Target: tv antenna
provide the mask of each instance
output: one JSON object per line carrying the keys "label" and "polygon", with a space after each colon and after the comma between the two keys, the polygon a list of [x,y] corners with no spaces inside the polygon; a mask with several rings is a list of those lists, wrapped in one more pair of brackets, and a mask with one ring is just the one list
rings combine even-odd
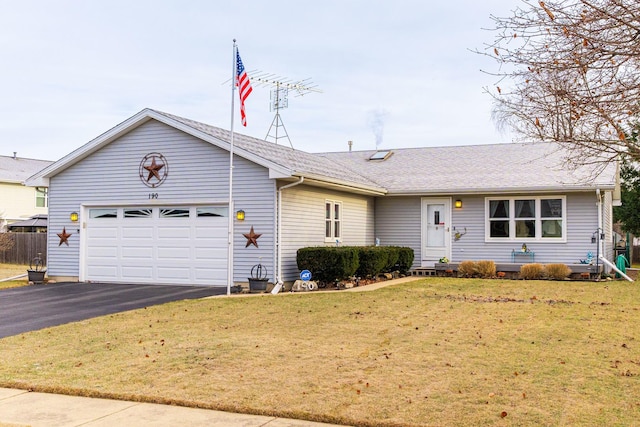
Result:
{"label": "tv antenna", "polygon": [[[270,107],[270,111],[275,111],[275,115],[267,133],[265,140],[273,139],[276,144],[278,144],[279,139],[287,138],[292,149],[293,147],[279,111],[288,107],[289,91],[294,92],[296,97],[303,96],[311,92],[322,93],[318,86],[312,82],[310,78],[299,80],[293,80],[284,77],[255,70],[248,73],[252,84],[257,87],[262,86],[271,87]],[[282,128],[283,133],[279,131]]]}

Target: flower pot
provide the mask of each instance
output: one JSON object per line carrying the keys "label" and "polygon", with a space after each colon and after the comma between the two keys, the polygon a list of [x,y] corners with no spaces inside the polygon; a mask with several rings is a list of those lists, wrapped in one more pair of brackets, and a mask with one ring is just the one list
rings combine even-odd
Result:
{"label": "flower pot", "polygon": [[268,280],[267,278],[248,278],[249,284],[249,288],[251,292],[258,291],[266,291]]}
{"label": "flower pot", "polygon": [[28,281],[33,283],[35,284],[39,284],[44,283],[44,281],[45,271],[39,270],[38,271],[34,270],[27,270],[28,274]]}

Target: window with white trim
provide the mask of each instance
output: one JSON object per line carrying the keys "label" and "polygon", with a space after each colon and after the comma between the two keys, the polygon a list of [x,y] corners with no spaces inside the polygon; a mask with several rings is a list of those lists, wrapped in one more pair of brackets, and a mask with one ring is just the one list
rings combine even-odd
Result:
{"label": "window with white trim", "polygon": [[485,199],[486,241],[566,241],[566,196],[543,196],[531,197],[524,196],[522,197],[498,197]]}
{"label": "window with white trim", "polygon": [[325,203],[325,242],[333,242],[341,240],[341,229],[342,207],[342,202],[326,200]]}
{"label": "window with white trim", "polygon": [[37,187],[35,188],[36,196],[36,207],[48,207],[48,188],[44,187]]}

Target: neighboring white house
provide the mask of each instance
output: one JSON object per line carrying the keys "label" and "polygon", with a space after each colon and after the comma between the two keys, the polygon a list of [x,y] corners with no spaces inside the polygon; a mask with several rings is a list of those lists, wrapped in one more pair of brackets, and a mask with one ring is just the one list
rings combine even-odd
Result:
{"label": "neighboring white house", "polygon": [[[454,261],[486,259],[502,262],[578,263],[588,252],[612,255],[612,208],[617,188],[617,172],[614,164],[596,177],[588,169],[568,170],[563,167],[563,151],[555,144],[507,144],[311,154],[236,133],[234,140],[233,177],[233,206],[229,207],[230,131],[147,108],[29,178],[28,185],[49,188],[48,276],[68,280],[138,283],[173,283],[227,286],[229,234],[233,242],[232,263],[234,283],[246,283],[253,264],[262,263],[267,269],[271,280],[291,281],[297,278],[296,252],[300,247],[324,245],[407,245],[415,250],[414,268],[433,266],[442,256]],[[604,236],[598,249],[590,238],[601,232]],[[524,257],[517,254],[523,243],[531,250]],[[244,221],[235,218],[238,210],[244,211]],[[78,213],[78,221],[71,220],[71,213]]]}
{"label": "neighboring white house", "polygon": [[50,165],[51,161],[20,158],[14,152],[14,156],[0,156],[0,232],[5,231],[8,224],[27,219],[38,214],[48,214],[48,190],[46,186],[30,187],[24,185],[24,181],[37,172]]}

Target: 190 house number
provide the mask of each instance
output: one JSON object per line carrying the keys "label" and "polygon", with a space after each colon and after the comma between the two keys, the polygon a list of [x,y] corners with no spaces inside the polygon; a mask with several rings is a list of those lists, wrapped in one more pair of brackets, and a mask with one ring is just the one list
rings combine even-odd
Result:
{"label": "190 house number", "polygon": [[159,198],[159,194],[157,193],[149,193],[148,195],[148,199],[157,199]]}

